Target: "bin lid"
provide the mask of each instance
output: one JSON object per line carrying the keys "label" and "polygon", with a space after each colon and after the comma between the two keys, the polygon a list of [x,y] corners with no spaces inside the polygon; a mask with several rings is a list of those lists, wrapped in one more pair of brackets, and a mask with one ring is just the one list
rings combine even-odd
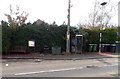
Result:
{"label": "bin lid", "polygon": [[104,46],[110,46],[112,44],[101,44]]}
{"label": "bin lid", "polygon": [[98,45],[96,44],[87,44],[90,45]]}
{"label": "bin lid", "polygon": [[116,41],[116,43],[120,43],[120,41]]}
{"label": "bin lid", "polygon": [[111,44],[111,46],[116,46],[116,44]]}

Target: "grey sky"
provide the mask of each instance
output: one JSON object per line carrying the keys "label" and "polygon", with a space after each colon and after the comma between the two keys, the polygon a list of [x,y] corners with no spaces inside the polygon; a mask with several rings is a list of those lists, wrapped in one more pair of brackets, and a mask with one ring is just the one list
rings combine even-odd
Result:
{"label": "grey sky", "polygon": [[[29,13],[28,19],[27,22],[32,22],[38,20],[36,19],[40,19],[44,21],[49,23],[53,23],[53,21],[56,21],[56,24],[60,25],[61,24],[65,21],[67,24],[67,14],[68,4],[68,0],[1,0],[0,7],[1,5],[0,10],[0,18],[1,16],[0,20],[6,20],[7,22],[7,18],[4,15],[5,13],[9,13],[9,5],[11,4],[14,10],[16,7],[16,5],[19,5],[21,11],[25,11]],[[80,22],[86,22],[84,21],[88,19],[88,14],[92,12],[93,10],[95,0],[71,0],[71,4],[74,6],[71,8],[71,24],[72,26],[76,25]],[[114,24],[117,24],[117,15],[115,15],[115,17],[110,21]],[[111,0],[112,2],[112,4],[116,4],[117,6],[117,2],[120,0]],[[110,1],[108,0],[100,0],[101,2],[106,1]]]}

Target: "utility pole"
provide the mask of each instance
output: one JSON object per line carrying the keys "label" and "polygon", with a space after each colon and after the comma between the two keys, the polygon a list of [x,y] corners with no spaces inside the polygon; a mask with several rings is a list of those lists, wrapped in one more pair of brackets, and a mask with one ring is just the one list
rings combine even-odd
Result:
{"label": "utility pole", "polygon": [[71,0],[69,0],[68,5],[68,17],[67,15],[68,20],[67,33],[66,46],[66,53],[70,53],[70,12],[71,4]]}

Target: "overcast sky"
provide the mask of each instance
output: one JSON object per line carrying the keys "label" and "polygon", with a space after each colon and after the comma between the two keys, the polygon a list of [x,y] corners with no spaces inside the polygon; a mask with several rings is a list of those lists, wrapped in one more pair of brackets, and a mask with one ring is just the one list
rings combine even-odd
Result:
{"label": "overcast sky", "polygon": [[[40,19],[48,23],[53,23],[53,21],[56,21],[56,24],[60,25],[61,24],[65,21],[67,25],[67,17],[68,11],[67,13],[68,5],[68,0],[1,0],[0,5],[0,20],[4,20],[7,21],[7,19],[4,15],[6,12],[6,14],[9,13],[9,5],[11,4],[14,10],[15,9],[17,4],[19,6],[21,11],[25,11],[29,13],[29,15],[27,21],[28,22],[32,22],[38,20],[36,19]],[[84,22],[87,18],[88,20],[88,14],[90,14],[93,10],[95,0],[71,0],[71,5],[72,3],[73,7],[71,7],[71,25],[74,26],[78,24],[80,22]],[[117,24],[117,19],[118,21],[117,15],[116,15],[111,22],[115,24]],[[117,6],[117,2],[120,0],[111,0],[112,2],[112,4],[116,4]],[[108,0],[100,0],[101,2],[106,1],[110,1]]]}

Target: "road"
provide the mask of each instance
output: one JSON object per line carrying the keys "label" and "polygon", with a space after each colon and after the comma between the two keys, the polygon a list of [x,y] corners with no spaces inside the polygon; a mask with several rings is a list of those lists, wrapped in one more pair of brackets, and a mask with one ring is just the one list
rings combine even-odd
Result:
{"label": "road", "polygon": [[2,76],[5,77],[117,77],[118,75],[118,58],[101,58],[99,59],[93,59],[77,60],[45,60],[38,62],[36,60],[32,60],[16,62],[4,62],[2,65]]}

